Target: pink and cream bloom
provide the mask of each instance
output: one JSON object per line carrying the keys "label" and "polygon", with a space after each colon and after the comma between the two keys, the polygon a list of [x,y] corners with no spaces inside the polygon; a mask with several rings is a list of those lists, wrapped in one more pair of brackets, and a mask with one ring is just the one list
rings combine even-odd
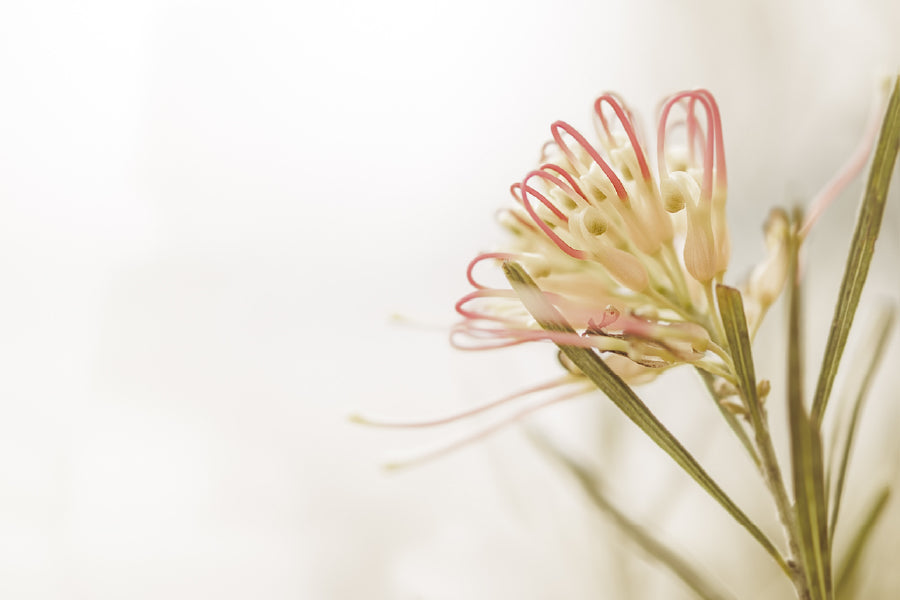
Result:
{"label": "pink and cream bloom", "polygon": [[[721,115],[713,95],[704,89],[675,93],[661,104],[653,154],[635,123],[633,113],[616,94],[604,94],[593,103],[597,145],[564,121],[554,122],[540,165],[511,187],[512,205],[500,213],[500,221],[512,235],[506,249],[477,256],[468,267],[468,280],[475,289],[456,304],[463,321],[454,328],[452,339],[455,346],[476,351],[541,341],[594,348],[625,381],[634,384],[649,381],[666,369],[688,363],[728,380],[733,379],[712,289],[726,274],[730,256],[730,241],[726,218],[727,176]],[[485,286],[474,276],[480,262],[514,260],[527,270],[549,301],[577,332],[566,334],[542,330],[510,288]],[[757,284],[748,290],[755,315],[760,316],[779,293],[784,281],[780,240],[772,239],[772,266],[757,273]],[[787,232],[772,226],[773,239]]]}
{"label": "pink and cream bloom", "polygon": [[[593,103],[596,145],[565,121],[550,125],[551,140],[544,145],[539,166],[510,187],[512,204],[499,212],[499,221],[510,235],[504,247],[478,255],[468,264],[467,279],[474,289],[455,304],[462,320],[451,329],[451,343],[462,350],[492,350],[536,342],[591,348],[630,386],[647,382],[673,366],[690,365],[711,374],[721,391],[736,390],[734,369],[716,303],[714,287],[725,278],[730,258],[730,239],[726,217],[727,179],[722,120],[713,94],[703,89],[675,93],[661,104],[655,138],[656,152],[651,154],[631,111],[617,95],[607,92]],[[595,386],[559,351],[562,376],[455,414],[419,421],[390,421],[353,414],[350,419],[369,425],[400,428],[440,426],[490,412],[504,404],[525,402],[524,406],[492,424],[451,443],[394,464],[402,467],[427,460],[479,439],[543,407],[596,390]],[[763,318],[784,287],[788,266],[788,241],[792,227],[785,210],[773,209],[764,227],[767,255],[740,285],[750,336],[755,335]],[[487,264],[497,265],[514,260],[526,270],[555,315],[561,315],[573,332],[545,330],[508,284],[485,284]],[[796,233],[802,241],[825,208],[863,168],[876,135],[881,111],[875,110],[857,152],[812,201],[806,218]]]}

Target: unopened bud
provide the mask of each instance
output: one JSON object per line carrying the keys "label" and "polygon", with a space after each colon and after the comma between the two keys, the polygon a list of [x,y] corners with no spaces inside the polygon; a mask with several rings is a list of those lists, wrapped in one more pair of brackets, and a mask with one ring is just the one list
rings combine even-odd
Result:
{"label": "unopened bud", "polygon": [[523,265],[531,276],[536,279],[546,277],[550,275],[551,271],[550,263],[544,255],[533,253],[524,253],[520,259]]}
{"label": "unopened bud", "polygon": [[669,178],[662,181],[660,185],[660,192],[665,210],[670,213],[676,213],[685,207],[686,202],[681,189],[677,182]]}
{"label": "unopened bud", "polygon": [[636,292],[641,292],[649,286],[649,276],[643,264],[634,255],[615,248],[607,248],[602,252],[597,254],[596,259],[604,266],[611,277],[624,286]]}
{"label": "unopened bud", "polygon": [[640,169],[634,149],[627,144],[615,149],[610,152],[610,159],[615,167],[626,181],[631,181],[640,175]]}
{"label": "unopened bud", "polygon": [[702,200],[696,207],[688,206],[687,213],[687,231],[685,239],[684,252],[685,267],[694,279],[702,283],[710,282],[717,272],[715,240],[710,223],[709,206],[703,206]]}
{"label": "unopened bud", "polygon": [[734,415],[741,416],[747,416],[748,413],[745,407],[741,404],[732,400],[728,399],[723,399],[719,401],[720,405]]}
{"label": "unopened bud", "polygon": [[731,383],[723,379],[717,379],[714,384],[714,390],[717,396],[723,398],[739,395],[738,389]]}
{"label": "unopened bud", "polygon": [[594,188],[594,194],[596,201],[601,201],[607,198],[614,198],[618,196],[614,186],[600,166],[596,162],[592,162],[587,173],[581,178],[584,183]]}
{"label": "unopened bud", "polygon": [[770,215],[765,227],[766,243],[768,250],[768,257],[752,272],[748,285],[748,292],[764,307],[770,306],[779,295],[786,281],[789,259],[787,250],[788,218],[784,210],[774,210]]}
{"label": "unopened bud", "polygon": [[574,199],[565,191],[557,187],[554,187],[549,190],[549,195],[555,205],[564,210],[564,212],[576,209],[577,205]]}

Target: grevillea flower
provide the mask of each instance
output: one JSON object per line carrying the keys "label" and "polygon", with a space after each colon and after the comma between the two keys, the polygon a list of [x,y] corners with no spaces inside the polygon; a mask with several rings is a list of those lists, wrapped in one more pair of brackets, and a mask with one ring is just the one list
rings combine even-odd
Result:
{"label": "grevillea flower", "polygon": [[[702,89],[676,93],[661,103],[655,140],[656,152],[650,156],[630,108],[615,94],[605,93],[593,103],[596,146],[568,123],[559,120],[550,126],[551,140],[544,145],[539,166],[510,188],[513,203],[499,212],[499,221],[511,235],[506,248],[477,255],[468,265],[467,279],[475,289],[457,301],[456,310],[464,319],[451,330],[451,344],[463,350],[490,350],[539,341],[593,349],[627,385],[646,383],[671,367],[688,364],[710,374],[721,399],[736,393],[736,376],[713,289],[726,275],[730,257],[730,239],[726,217],[727,179],[722,120],[713,94]],[[542,407],[597,389],[562,352],[558,353],[565,374],[558,378],[451,416],[415,422],[390,422],[354,415],[351,419],[371,425],[394,427],[431,427],[471,417],[525,397],[553,392],[548,396],[465,438],[400,464],[423,461],[482,437]],[[788,245],[792,226],[784,209],[773,209],[764,228],[767,256],[740,286],[750,336],[755,334],[766,312],[783,289],[788,274]],[[482,263],[514,261],[523,267],[554,314],[567,322],[564,330],[544,329],[513,288],[487,286],[476,274]],[[833,198],[862,170],[878,129],[880,110],[876,110],[859,149],[845,166],[813,200],[807,218],[795,234],[802,240]],[[739,411],[741,407],[723,400],[723,406]],[[760,382],[760,395],[765,396],[766,382]]]}
{"label": "grevillea flower", "polygon": [[[598,146],[564,121],[555,122],[540,165],[511,187],[514,204],[501,213],[500,221],[512,235],[509,249],[478,255],[468,266],[468,279],[476,289],[457,302],[457,310],[465,319],[454,328],[452,340],[457,347],[474,350],[504,347],[539,340],[595,348],[627,383],[645,383],[667,368],[687,363],[730,381],[733,377],[714,300],[713,286],[722,280],[730,259],[730,242],[726,219],[727,175],[721,118],[717,102],[707,90],[681,91],[665,100],[659,112],[654,168],[630,110],[618,96],[605,93],[593,103]],[[488,259],[517,261],[528,271],[546,297],[578,332],[573,334],[543,331],[511,290],[487,287],[474,278],[475,266]],[[754,328],[779,293],[786,277],[784,242],[787,231],[783,213],[773,213],[766,231],[771,258],[756,272],[747,290]]]}

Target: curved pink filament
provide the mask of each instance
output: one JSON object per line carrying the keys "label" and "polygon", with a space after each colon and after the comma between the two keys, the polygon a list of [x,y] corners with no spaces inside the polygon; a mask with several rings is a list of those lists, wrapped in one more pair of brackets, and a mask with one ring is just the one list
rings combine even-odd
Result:
{"label": "curved pink filament", "polygon": [[801,239],[805,238],[816,222],[836,197],[862,170],[868,160],[880,128],[881,116],[884,111],[884,103],[883,98],[870,112],[863,136],[854,152],[833,178],[814,196],[798,234]]}
{"label": "curved pink filament", "polygon": [[561,129],[570,135],[588,154],[601,168],[613,185],[620,200],[625,201],[628,197],[623,184],[614,171],[591,144],[576,130],[570,125],[562,121],[556,121],[551,126],[551,133],[558,146],[562,149],[566,156],[573,165],[577,163],[577,159],[569,147],[565,144],[559,131]]}
{"label": "curved pink filament", "polygon": [[[522,329],[502,328],[491,328],[477,325],[471,321],[466,321],[455,325],[451,329],[449,339],[451,346],[455,349],[465,351],[480,351],[500,349],[526,344],[535,340],[526,337],[514,335]],[[471,340],[479,340],[478,344],[466,345],[461,343],[456,339],[461,334]],[[479,342],[482,340],[503,340],[490,342]]]}
{"label": "curved pink filament", "polygon": [[727,170],[724,145],[722,122],[718,105],[712,93],[702,88],[694,91],[706,97],[712,109],[713,117],[713,127],[715,132],[716,144],[716,165],[717,183],[723,187],[727,185]]}
{"label": "curved pink filament", "polygon": [[[523,193],[522,198],[524,207],[534,222],[551,240],[561,250],[573,258],[584,259],[587,257],[587,253],[573,248],[561,239],[537,214],[528,198],[529,194],[533,195],[538,198],[541,202],[548,206],[554,206],[544,196],[532,188],[523,184],[521,188]],[[566,217],[564,222],[569,222]],[[555,206],[551,210],[556,211]]]}
{"label": "curved pink filament", "polygon": [[695,110],[696,99],[692,97],[687,104],[685,120],[687,147],[689,164],[693,164],[696,158],[695,155],[697,140],[697,131],[699,127],[699,123],[696,117]]}
{"label": "curved pink filament", "polygon": [[[531,171],[526,176],[526,177],[521,184],[520,190],[522,193],[523,202],[527,203],[526,198],[529,193],[537,197],[540,202],[553,213],[553,215],[563,222],[568,224],[568,217],[545,196],[533,188],[527,185],[527,181],[532,177],[543,172],[537,171]],[[548,178],[553,176],[545,174]]]}
{"label": "curved pink filament", "polygon": [[509,190],[511,194],[517,202],[521,205],[523,204],[521,194],[521,186],[522,188],[520,181],[515,183],[511,184]]}
{"label": "curved pink filament", "polygon": [[617,117],[623,127],[631,145],[635,152],[641,171],[641,175],[644,180],[649,180],[651,176],[648,164],[636,134],[631,118],[625,111],[617,99],[612,94],[606,93],[595,100],[594,107],[594,111],[600,118],[608,135],[610,135],[606,120],[602,110],[602,104],[605,102],[611,106]]}
{"label": "curved pink filament", "polygon": [[367,425],[386,428],[427,428],[439,426],[459,421],[488,411],[523,397],[539,392],[561,387],[575,383],[584,383],[576,380],[570,374],[552,380],[525,388],[516,392],[478,406],[438,418],[418,421],[383,421],[366,418],[362,421]]}
{"label": "curved pink filament", "polygon": [[[696,155],[699,150],[701,157],[704,156],[704,149],[702,146],[698,148],[697,138],[705,138],[706,134],[704,129],[695,116],[696,115],[686,115],[683,120],[676,120],[670,117],[666,125],[666,137],[672,134],[672,132],[678,128],[683,126],[687,129],[694,129],[692,134],[686,132],[686,138],[693,136],[693,141],[688,140],[686,146],[688,153],[688,163],[693,165],[696,161]],[[659,169],[660,173],[663,170]]]}
{"label": "curved pink filament", "polygon": [[[521,184],[526,185],[528,180],[532,177],[538,177],[554,185],[560,189],[574,201],[576,194],[584,199],[584,195],[575,183],[571,176],[567,177],[567,182],[562,181],[560,178],[550,174],[543,168],[548,165],[542,165],[539,169],[530,171]],[[568,218],[560,213],[558,216],[567,222]],[[566,183],[570,182],[576,186],[574,188]]]}
{"label": "curved pink filament", "polygon": [[551,146],[555,145],[555,140],[547,140],[542,146],[540,152],[539,162],[544,163],[549,156],[548,150]]}
{"label": "curved pink filament", "polygon": [[587,201],[588,199],[572,175],[563,168],[558,165],[551,163],[547,163],[540,166],[538,170],[545,171],[552,171],[562,176],[576,193],[581,197]]}
{"label": "curved pink filament", "polygon": [[703,104],[707,115],[707,122],[714,132],[715,142],[715,159],[717,184],[723,187],[727,185],[727,168],[724,149],[723,130],[719,108],[716,100],[712,93],[703,88],[680,93],[681,101],[688,99],[688,107],[686,111],[686,120],[688,128],[688,146],[692,154],[695,146],[695,139],[697,128],[702,132],[695,115],[695,103],[699,101]]}
{"label": "curved pink filament", "polygon": [[[505,323],[518,323],[515,318],[503,317],[465,308],[468,303],[484,298],[502,298],[518,300],[518,296],[513,290],[481,287],[467,294],[458,300],[455,306],[457,313],[469,320],[478,321],[487,321]],[[556,293],[543,291],[543,295],[548,302],[574,317],[583,317],[590,309],[584,308],[576,301]]]}
{"label": "curved pink filament", "polygon": [[536,233],[538,231],[531,222],[524,219],[519,215],[515,211],[507,209],[500,209],[495,212],[495,218],[499,219],[501,214],[506,214],[514,219],[522,226]]}
{"label": "curved pink filament", "polygon": [[475,433],[410,459],[405,460],[393,465],[395,467],[409,467],[436,459],[487,437],[505,427],[543,408],[584,394],[592,390],[586,387],[553,397],[523,409],[512,415]]}
{"label": "curved pink filament", "polygon": [[[502,330],[503,334],[515,340],[519,343],[539,341],[550,341],[558,345],[600,349],[597,336],[583,336],[577,333],[542,330],[520,329]],[[501,330],[497,330],[499,334],[495,337],[500,337],[499,333]]]}
{"label": "curved pink filament", "polygon": [[657,155],[658,165],[661,180],[666,175],[667,167],[664,153],[667,130],[667,121],[672,107],[684,98],[696,98],[703,106],[706,112],[708,125],[706,145],[704,153],[703,180],[701,191],[701,201],[708,201],[712,198],[713,172],[715,149],[715,136],[712,110],[706,97],[693,91],[679,93],[669,98],[664,104],[660,118],[658,130]]}
{"label": "curved pink filament", "polygon": [[519,259],[523,256],[517,253],[497,252],[492,252],[490,253],[482,253],[475,257],[468,265],[466,272],[467,279],[472,286],[478,289],[487,289],[487,286],[482,285],[475,281],[473,276],[473,272],[475,265],[484,260],[491,259],[499,259],[506,260]]}
{"label": "curved pink filament", "polygon": [[449,343],[453,349],[470,352],[474,352],[501,349],[524,344],[529,340],[509,340],[500,342],[488,343],[483,343],[479,345],[465,345],[457,341],[456,336],[463,335],[471,339],[482,339],[486,337],[490,338],[503,336],[480,336],[473,333],[472,328],[465,323],[461,323],[451,328],[449,339]]}
{"label": "curved pink filament", "polygon": [[467,304],[475,300],[483,298],[505,298],[518,300],[518,297],[513,290],[506,290],[485,288],[481,288],[467,294],[458,300],[454,307],[458,314],[470,320],[483,320],[504,323],[515,323],[517,320],[507,317],[503,317],[465,308]]}
{"label": "curved pink filament", "polygon": [[607,146],[614,146],[614,141],[612,133],[610,129],[608,120],[601,110],[597,110],[598,98],[595,102],[594,106],[596,115],[599,119],[602,128],[606,138],[606,142]]}

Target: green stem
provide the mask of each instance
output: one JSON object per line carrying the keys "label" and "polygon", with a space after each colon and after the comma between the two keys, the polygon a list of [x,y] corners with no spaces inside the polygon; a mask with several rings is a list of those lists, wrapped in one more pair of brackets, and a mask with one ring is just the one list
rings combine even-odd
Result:
{"label": "green stem", "polygon": [[760,472],[773,498],[778,517],[783,527],[789,550],[788,560],[791,566],[790,577],[800,599],[810,598],[806,574],[799,568],[800,548],[798,541],[799,532],[791,503],[788,497],[780,467],[768,427],[767,413],[757,394],[756,378],[748,329],[741,294],[737,289],[719,284],[716,289],[721,323],[728,340],[742,399],[749,415],[760,460]]}

